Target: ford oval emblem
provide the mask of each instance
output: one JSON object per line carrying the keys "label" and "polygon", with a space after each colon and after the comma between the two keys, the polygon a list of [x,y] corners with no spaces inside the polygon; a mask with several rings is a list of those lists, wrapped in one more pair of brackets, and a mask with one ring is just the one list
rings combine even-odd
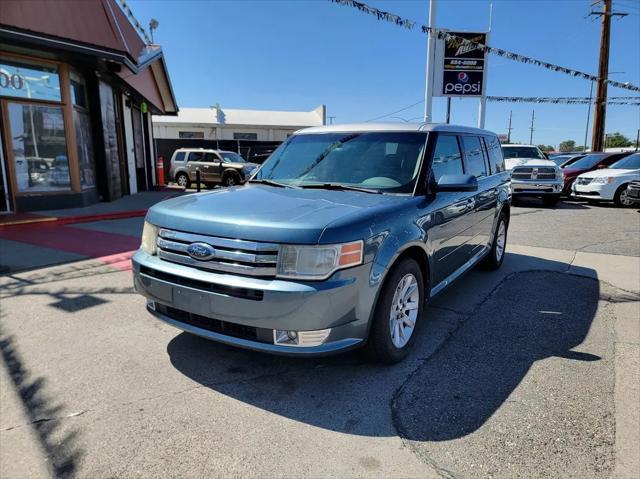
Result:
{"label": "ford oval emblem", "polygon": [[215,249],[210,245],[206,243],[200,242],[192,243],[187,247],[187,252],[192,258],[203,261],[209,260],[215,257]]}

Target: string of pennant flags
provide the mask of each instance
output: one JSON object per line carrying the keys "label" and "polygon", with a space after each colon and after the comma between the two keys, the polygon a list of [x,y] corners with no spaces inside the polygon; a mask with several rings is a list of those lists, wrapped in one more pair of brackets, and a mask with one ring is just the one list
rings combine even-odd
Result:
{"label": "string of pennant flags", "polygon": [[147,44],[151,44],[152,42],[146,31],[136,18],[128,5],[125,0],[120,0],[120,3],[125,13],[132,22],[136,28],[143,36]]}
{"label": "string of pennant flags", "polygon": [[[513,97],[491,96],[487,96],[486,99],[492,102],[525,103],[538,103],[561,104],[584,104],[595,103],[594,99],[586,97]],[[609,105],[631,105],[640,106],[640,97],[609,97],[606,103]]]}
{"label": "string of pennant flags", "polygon": [[[575,77],[593,81],[598,81],[598,77],[590,74],[550,63],[477,42],[452,34],[444,30],[421,25],[420,28],[421,32],[426,34],[433,32],[437,38],[446,41],[455,40],[465,45],[470,45],[482,51],[525,64],[529,64],[545,68],[556,72],[560,72]],[[392,13],[384,11],[355,0],[328,0],[336,4],[354,8],[363,13],[374,16],[379,20],[390,22],[406,29],[411,30],[416,26],[416,22],[401,17]],[[606,81],[610,86],[633,91],[640,92],[640,87],[629,83],[629,82],[624,83],[607,79]]]}

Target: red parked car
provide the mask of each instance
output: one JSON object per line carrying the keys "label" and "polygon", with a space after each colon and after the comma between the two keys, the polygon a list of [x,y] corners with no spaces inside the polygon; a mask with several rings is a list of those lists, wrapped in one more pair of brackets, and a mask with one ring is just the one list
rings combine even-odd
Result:
{"label": "red parked car", "polygon": [[562,193],[565,195],[570,195],[572,185],[578,175],[590,171],[598,169],[607,168],[617,161],[634,152],[606,153],[591,153],[576,161],[569,164],[569,165],[562,169],[564,177],[564,184]]}

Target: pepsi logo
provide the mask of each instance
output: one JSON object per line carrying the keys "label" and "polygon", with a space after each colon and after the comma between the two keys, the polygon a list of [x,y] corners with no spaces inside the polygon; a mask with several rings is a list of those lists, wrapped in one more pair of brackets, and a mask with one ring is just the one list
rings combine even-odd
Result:
{"label": "pepsi logo", "polygon": [[457,76],[459,82],[466,83],[469,81],[469,76],[467,73],[463,72],[459,72]]}

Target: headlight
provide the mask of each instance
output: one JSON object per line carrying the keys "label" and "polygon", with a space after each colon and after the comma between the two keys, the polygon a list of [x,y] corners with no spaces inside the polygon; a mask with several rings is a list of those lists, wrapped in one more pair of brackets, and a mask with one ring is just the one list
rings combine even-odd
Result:
{"label": "headlight", "polygon": [[157,246],[158,228],[145,220],[143,229],[141,245],[140,248],[146,253],[150,255],[155,255],[157,251]]}
{"label": "headlight", "polygon": [[281,245],[278,258],[277,277],[284,278],[311,280],[318,280],[325,279],[338,270],[362,264],[363,258],[363,241],[357,241],[348,243],[332,245]]}
{"label": "headlight", "polygon": [[614,178],[612,177],[596,177],[592,179],[592,184],[603,184],[601,185],[607,184],[613,182]]}
{"label": "headlight", "polygon": [[561,169],[560,168],[556,168],[556,179],[563,179],[564,177],[564,175]]}

